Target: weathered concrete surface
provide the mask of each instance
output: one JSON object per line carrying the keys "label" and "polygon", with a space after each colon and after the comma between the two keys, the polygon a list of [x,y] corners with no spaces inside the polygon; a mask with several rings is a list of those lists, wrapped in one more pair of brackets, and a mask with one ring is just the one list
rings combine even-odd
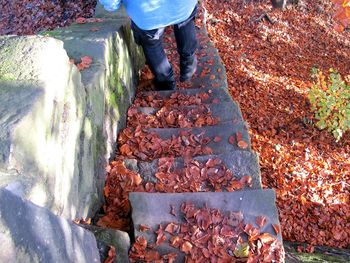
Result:
{"label": "weathered concrete surface", "polygon": [[314,246],[314,253],[298,253],[295,248],[299,246],[306,247],[306,244],[299,243],[295,242],[290,242],[286,241],[288,242],[284,242],[284,246],[286,254],[285,261],[286,263],[313,262],[325,263],[332,262],[341,263],[350,262],[350,249],[342,249],[329,247],[319,246]]}
{"label": "weathered concrete surface", "polygon": [[[166,194],[158,193],[130,193],[129,198],[132,209],[132,218],[135,229],[135,237],[144,236],[150,243],[154,244],[156,240],[156,234],[153,233],[159,228],[159,224],[164,224],[172,222],[181,223],[183,219],[180,210],[181,204],[185,202],[190,202],[198,207],[202,207],[206,204],[210,208],[217,208],[224,212],[233,211],[242,211],[245,223],[252,223],[256,228],[256,216],[265,216],[267,220],[267,224],[261,229],[261,232],[267,232],[276,235],[271,224],[279,224],[278,215],[275,204],[275,194],[273,190],[247,190],[228,193],[227,192],[197,193]],[[168,245],[164,241],[157,249],[162,255],[171,252],[175,252],[179,255],[175,262],[184,262],[180,259],[184,254]],[[141,224],[149,226],[153,231],[140,232],[139,227]],[[176,217],[170,213],[170,209],[171,205],[175,207],[175,211]],[[277,238],[282,241],[281,233]]]}
{"label": "weathered concrete surface", "polygon": [[[241,112],[237,103],[229,102],[221,102],[214,104],[214,103],[197,106],[182,106],[176,107],[166,106],[167,109],[175,109],[185,112],[201,107],[207,111],[204,112],[210,112],[214,118],[218,118],[219,122],[220,123],[236,121],[236,122],[243,121]],[[159,108],[145,107],[137,107],[137,111],[146,115],[155,116],[160,109]]]}
{"label": "weathered concrete surface", "polygon": [[48,210],[23,199],[0,187],[0,242],[1,246],[0,253],[0,262],[10,262],[27,263],[43,262],[47,263],[60,262],[74,263],[79,262],[100,262],[96,241],[94,235],[88,231],[76,225],[65,219],[56,216]]}
{"label": "weathered concrete surface", "polygon": [[[82,217],[89,217],[98,209],[102,201],[102,191],[105,179],[104,168],[113,154],[118,130],[124,126],[127,107],[131,102],[135,92],[136,75],[143,62],[143,57],[133,40],[125,13],[115,13],[115,19],[96,23],[80,24],[50,32],[46,32],[41,36],[18,37],[14,36],[0,36],[0,186],[5,186],[37,204],[48,208],[56,214],[69,218]],[[93,61],[89,68],[80,72],[69,62],[69,58],[74,58],[76,62],[80,62],[80,58],[86,55],[92,57]]]}
{"label": "weathered concrete surface", "polygon": [[[121,231],[113,229],[109,229],[98,227],[91,225],[80,225],[92,232],[95,236],[99,246],[100,244],[106,246],[113,246],[116,250],[116,254],[115,263],[125,263],[129,262],[128,254],[130,247],[130,239],[128,233]],[[104,261],[105,257],[101,259]],[[108,249],[106,252],[108,253]],[[107,255],[102,256],[108,256]]]}
{"label": "weathered concrete surface", "polygon": [[219,88],[213,88],[209,86],[209,87],[198,88],[190,89],[184,89],[173,91],[149,91],[141,92],[140,95],[144,97],[158,95],[161,99],[165,100],[169,99],[171,95],[175,93],[179,93],[184,95],[191,96],[202,93],[206,93],[209,97],[207,101],[205,101],[206,104],[210,103],[214,100],[218,100],[219,103],[228,102],[234,102],[232,98],[228,92],[227,89]]}
{"label": "weathered concrete surface", "polygon": [[[230,170],[235,178],[239,179],[245,176],[252,176],[252,189],[261,189],[261,184],[260,169],[258,161],[258,157],[256,153],[248,151],[237,150],[232,152],[228,154],[212,155],[207,155],[195,157],[192,159],[204,163],[211,159],[218,159],[222,161],[226,168]],[[139,161],[135,159],[125,159],[124,163],[128,169],[132,170],[140,174],[140,175],[145,182],[156,182],[157,180],[155,174],[158,170],[158,165],[159,159],[156,159],[151,162],[145,162]],[[184,158],[174,158],[174,165],[173,169],[179,169],[184,167]]]}
{"label": "weathered concrete surface", "polygon": [[[30,37],[0,37],[0,102],[1,113],[0,120],[0,139],[1,143],[0,152],[0,185],[14,184],[21,185],[23,195],[38,205],[48,207],[57,214],[64,214],[74,216],[79,207],[78,198],[82,198],[81,202],[92,201],[93,196],[85,196],[78,191],[80,182],[86,182],[87,178],[79,178],[78,168],[79,148],[79,140],[83,126],[83,118],[86,105],[86,92],[81,83],[80,75],[76,67],[70,64],[62,42],[48,37],[28,36]],[[91,185],[84,191],[96,194],[95,186]]]}
{"label": "weathered concrete surface", "polygon": [[[144,129],[152,133],[156,133],[163,139],[168,139],[174,136],[179,136],[179,131],[189,131],[190,133],[199,137],[202,136],[205,138],[208,137],[212,140],[206,145],[213,150],[213,154],[219,154],[224,153],[229,154],[233,151],[238,150],[242,150],[238,147],[236,138],[234,144],[229,143],[229,139],[232,135],[235,139],[238,132],[242,135],[242,140],[246,142],[249,146],[245,150],[250,150],[250,140],[246,123],[238,121],[239,122],[235,121],[231,123],[227,123],[219,124],[215,126],[207,126],[200,128],[156,128]],[[222,139],[218,142],[214,142],[214,137],[218,136]]]}

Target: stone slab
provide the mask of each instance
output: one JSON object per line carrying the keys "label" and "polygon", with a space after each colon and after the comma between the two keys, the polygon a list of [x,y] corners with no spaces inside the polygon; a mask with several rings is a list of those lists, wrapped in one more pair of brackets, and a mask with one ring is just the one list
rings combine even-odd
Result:
{"label": "stone slab", "polygon": [[204,93],[208,94],[209,96],[208,100],[204,102],[207,104],[212,103],[214,99],[221,103],[229,102],[233,102],[232,98],[228,92],[228,91],[222,88],[214,88],[206,87],[208,88],[192,89],[179,89],[175,91],[151,91],[141,92],[139,96],[141,97],[145,97],[150,95],[154,96],[155,94],[159,96],[160,98],[164,100],[169,99],[172,94],[177,93],[183,94],[189,96],[193,96],[197,94]]}
{"label": "stone slab", "polygon": [[0,254],[0,262],[19,262],[23,263],[28,262],[46,262],[50,263],[59,262],[65,262],[69,263],[84,262],[94,263],[100,262],[99,255],[95,238],[92,233],[67,220],[56,216],[48,210],[35,205],[34,204],[19,197],[4,189],[0,189],[0,241],[1,245]]}
{"label": "stone slab", "polygon": [[[279,224],[278,214],[275,205],[275,194],[273,190],[269,189],[266,190],[254,190],[233,192],[229,193],[225,192],[209,193],[187,193],[173,194],[151,193],[130,193],[129,198],[132,209],[132,218],[135,229],[135,237],[144,236],[150,243],[154,244],[156,239],[154,232],[159,228],[159,224],[164,224],[172,222],[183,223],[182,216],[174,217],[170,212],[170,205],[175,206],[175,214],[180,215],[180,205],[185,202],[190,202],[194,204],[198,207],[202,207],[205,203],[210,208],[216,208],[222,211],[242,211],[245,223],[250,223],[257,227],[255,222],[257,216],[265,216],[267,220],[267,224],[260,230],[275,235],[272,224]],[[184,254],[167,245],[167,242],[164,242],[156,249],[162,254],[173,252],[178,252],[178,257],[175,262],[183,262],[183,258]],[[151,227],[152,231],[141,232],[137,230],[141,224]],[[280,233],[277,237],[282,242]]]}
{"label": "stone slab", "polygon": [[[161,128],[163,129],[157,128],[146,129],[150,132],[153,132],[158,134],[162,139],[170,139],[173,135],[178,136],[180,131],[190,131],[193,135],[198,135],[204,132],[203,136],[211,138],[211,140],[206,146],[210,147],[213,151],[213,154],[219,154],[224,153],[229,154],[236,150],[242,150],[238,147],[236,141],[234,144],[230,144],[229,141],[230,136],[235,136],[238,132],[242,134],[242,139],[249,145],[245,150],[249,151],[251,148],[250,140],[247,128],[245,122],[238,122],[234,124],[232,123],[227,123],[221,124],[214,126],[208,126],[200,128]],[[222,140],[218,142],[214,142],[213,140],[215,136],[219,136]]]}
{"label": "stone slab", "polygon": [[[99,208],[102,203],[102,193],[105,181],[105,167],[115,152],[117,132],[126,125],[126,112],[135,95],[137,75],[144,61],[140,48],[134,42],[130,28],[129,19],[124,15],[117,12],[115,17],[106,19],[101,22],[78,24],[48,32],[44,32],[38,36],[0,36],[0,131],[0,186],[10,186],[14,192],[22,192],[26,198],[41,206],[45,206],[55,213],[70,218],[82,218],[91,217]],[[78,64],[82,56],[90,56],[93,61],[89,68],[79,71],[75,65],[69,62],[70,57]],[[18,185],[21,190],[15,189],[14,185]]]}
{"label": "stone slab", "polygon": [[99,244],[103,244],[103,246],[107,246],[104,250],[107,250],[101,256],[101,249],[100,253],[103,263],[108,253],[108,247],[109,246],[113,246],[116,250],[116,258],[114,263],[128,263],[129,261],[128,253],[130,248],[130,239],[128,233],[119,230],[103,228],[92,225],[81,225],[81,227],[87,229],[93,233],[99,245]]}
{"label": "stone slab", "polygon": [[[219,118],[221,124],[222,123],[223,123],[231,121],[243,121],[243,119],[239,106],[234,102],[220,102],[222,103],[210,104],[205,104],[205,105],[210,113],[211,112],[213,117],[215,118]],[[137,111],[148,115],[156,115],[156,114],[159,110],[159,109],[148,107],[140,107],[136,109],[139,110]],[[181,106],[179,107],[174,107],[174,108],[187,112],[190,110],[195,109],[199,106]],[[169,106],[171,107],[166,107],[170,109],[173,107]]]}
{"label": "stone slab", "polygon": [[330,263],[332,262],[337,263],[341,263],[350,262],[350,249],[343,249],[331,247],[319,246],[314,246],[314,253],[299,253],[296,249],[298,246],[305,247],[309,244],[294,242],[284,241],[285,255],[285,262],[288,263],[311,262],[326,263]]}
{"label": "stone slab", "polygon": [[[259,163],[258,157],[256,153],[248,151],[237,150],[232,152],[228,154],[212,155],[198,156],[193,158],[193,159],[204,163],[210,159],[218,159],[222,160],[224,165],[231,171],[235,177],[239,179],[245,176],[252,176],[252,188],[246,188],[249,189],[261,189],[261,181]],[[158,170],[158,165],[159,159],[154,160],[151,162],[146,162],[138,161],[134,159],[127,159],[123,162],[128,168],[140,174],[143,180],[147,182],[156,182],[157,178],[156,179],[155,174]],[[178,169],[184,167],[184,158],[175,158],[174,163],[174,169]]]}

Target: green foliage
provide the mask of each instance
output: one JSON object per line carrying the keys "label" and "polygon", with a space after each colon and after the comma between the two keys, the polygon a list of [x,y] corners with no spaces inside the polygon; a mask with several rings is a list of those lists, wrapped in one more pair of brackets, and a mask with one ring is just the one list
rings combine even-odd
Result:
{"label": "green foliage", "polygon": [[313,85],[309,92],[309,99],[312,106],[312,109],[315,113],[315,118],[317,119],[316,126],[321,129],[326,129],[333,134],[338,142],[346,130],[350,130],[350,84],[343,80],[342,76],[334,70],[330,68],[329,76],[327,77],[320,71],[314,68],[312,70],[312,76],[315,80]]}

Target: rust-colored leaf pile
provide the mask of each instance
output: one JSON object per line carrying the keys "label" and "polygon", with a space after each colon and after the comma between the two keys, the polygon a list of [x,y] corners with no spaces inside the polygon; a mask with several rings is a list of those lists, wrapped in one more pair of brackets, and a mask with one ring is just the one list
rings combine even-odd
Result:
{"label": "rust-colored leaf pile", "polygon": [[146,95],[140,91],[136,96],[133,105],[137,107],[151,107],[156,108],[169,107],[173,107],[173,108],[177,107],[201,105],[203,103],[209,103],[209,99],[212,92],[210,89],[208,93],[204,92],[192,95],[187,95],[179,92],[175,92],[167,98],[163,98],[155,92],[151,92],[150,94]]}
{"label": "rust-colored leaf pile", "polygon": [[122,159],[118,159],[110,164],[107,169],[108,175],[104,192],[106,203],[103,208],[106,215],[99,219],[98,225],[106,227],[111,227],[124,230],[130,230],[130,208],[128,198],[129,192],[188,192],[211,191],[232,191],[252,186],[252,178],[249,176],[245,176],[238,180],[223,164],[219,159],[210,159],[203,163],[192,160],[187,161],[183,167],[176,168],[174,162],[174,158],[163,158],[159,160],[158,169],[155,175],[156,183],[143,181],[139,174],[126,168]]}
{"label": "rust-colored leaf pile", "polygon": [[181,212],[184,219],[184,223],[169,222],[161,225],[155,232],[156,236],[156,244],[148,244],[146,239],[141,236],[138,237],[130,252],[130,258],[132,262],[173,262],[176,258],[176,254],[160,255],[156,248],[159,246],[170,246],[179,250],[185,254],[185,258],[184,262],[190,263],[209,262],[248,262],[252,263],[259,262],[283,262],[283,248],[276,236],[261,231],[262,227],[270,223],[266,222],[266,218],[261,216],[257,217],[258,227],[254,227],[253,224],[245,223],[242,212],[224,212],[217,209],[209,208],[205,206],[200,208],[191,203],[183,203],[181,206]]}
{"label": "rust-colored leaf pile", "polygon": [[[346,248],[350,243],[350,133],[345,134],[341,142],[337,143],[327,131],[320,131],[312,124],[315,122],[307,96],[312,80],[310,76],[311,68],[316,67],[325,72],[333,67],[344,76],[350,75],[350,31],[337,32],[333,26],[335,22],[332,16],[335,12],[331,1],[299,1],[299,5],[291,5],[284,11],[271,9],[270,1],[226,1],[212,0],[206,2],[208,31],[224,62],[231,94],[239,103],[245,120],[250,124],[253,149],[259,153],[263,186],[271,188],[275,188],[277,192],[277,201],[284,240],[306,242],[312,245],[325,245]],[[269,17],[275,22],[257,20],[268,10]]]}
{"label": "rust-colored leaf pile", "polygon": [[178,136],[173,135],[168,139],[163,139],[155,132],[150,132],[139,126],[135,127],[129,127],[120,132],[118,138],[119,149],[121,155],[130,158],[137,158],[144,161],[151,160],[162,157],[173,156],[177,157],[180,156],[191,156],[212,154],[212,149],[207,146],[211,139],[205,136],[204,132],[196,135],[187,130],[180,131]]}
{"label": "rust-colored leaf pile", "polygon": [[93,16],[97,0],[77,0],[73,1],[55,0],[52,1],[44,0],[0,0],[0,35],[8,34],[27,35],[34,34],[40,31],[54,29],[58,27],[66,26],[77,19],[79,17],[83,18]]}
{"label": "rust-colored leaf pile", "polygon": [[163,158],[159,160],[158,171],[155,176],[158,180],[155,186],[155,190],[158,192],[195,192],[224,191],[224,190],[232,192],[232,191],[252,186],[252,178],[249,176],[245,176],[238,180],[234,176],[231,171],[227,169],[220,159],[209,159],[205,164],[194,160],[190,160],[186,163],[184,168],[178,169],[174,169],[174,158]]}
{"label": "rust-colored leaf pile", "polygon": [[208,106],[204,105],[200,105],[190,109],[181,108],[165,107],[160,108],[155,114],[150,115],[139,112],[137,108],[133,107],[129,108],[128,113],[128,125],[134,127],[141,125],[145,128],[187,128],[208,126],[217,125],[219,122],[219,118],[213,116]]}

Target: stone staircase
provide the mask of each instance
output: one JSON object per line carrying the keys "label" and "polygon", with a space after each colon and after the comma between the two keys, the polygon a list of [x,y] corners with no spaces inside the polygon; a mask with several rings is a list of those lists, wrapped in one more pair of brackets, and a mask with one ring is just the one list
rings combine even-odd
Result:
{"label": "stone staircase", "polygon": [[[166,241],[156,245],[161,225],[163,229],[170,223],[181,224],[185,222],[181,209],[182,204],[191,203],[198,207],[205,206],[222,211],[239,211],[243,213],[244,223],[260,229],[260,233],[268,233],[282,243],[281,232],[274,229],[279,229],[279,221],[275,201],[275,192],[270,189],[262,189],[258,157],[251,147],[247,124],[243,120],[239,107],[228,92],[225,70],[217,51],[211,42],[204,27],[198,27],[198,35],[200,46],[198,51],[199,65],[197,73],[190,84],[180,85],[177,91],[139,91],[133,104],[129,110],[127,132],[133,136],[126,136],[121,133],[118,140],[119,156],[126,168],[140,175],[147,192],[129,192],[132,214],[133,232],[136,243],[146,239],[148,245],[162,255],[173,253],[177,254],[175,262],[185,262],[185,255],[179,247],[175,248]],[[168,56],[172,58],[176,55],[175,41],[172,33],[168,31],[164,38]],[[216,184],[222,177],[223,169],[226,176],[231,175],[227,183]],[[260,227],[256,224],[258,216],[266,218],[266,224]],[[198,260],[189,262],[227,262],[214,257],[205,261]],[[203,113],[211,118],[204,123],[197,120]],[[165,116],[171,115],[173,110],[178,122],[172,119],[164,120]],[[171,59],[177,76],[179,73],[177,62]],[[147,183],[158,184],[158,188],[147,189]],[[179,115],[187,116],[186,122],[179,122]],[[199,181],[204,172],[207,177],[205,182]],[[178,170],[177,176],[172,177],[168,174]],[[283,251],[281,256],[276,262],[283,262]],[[173,236],[167,232],[166,240]],[[214,161],[222,168],[209,163]],[[181,104],[181,98],[187,98]],[[214,178],[212,183],[209,178]],[[143,258],[147,262],[147,256]],[[138,260],[142,261],[142,256]]]}

